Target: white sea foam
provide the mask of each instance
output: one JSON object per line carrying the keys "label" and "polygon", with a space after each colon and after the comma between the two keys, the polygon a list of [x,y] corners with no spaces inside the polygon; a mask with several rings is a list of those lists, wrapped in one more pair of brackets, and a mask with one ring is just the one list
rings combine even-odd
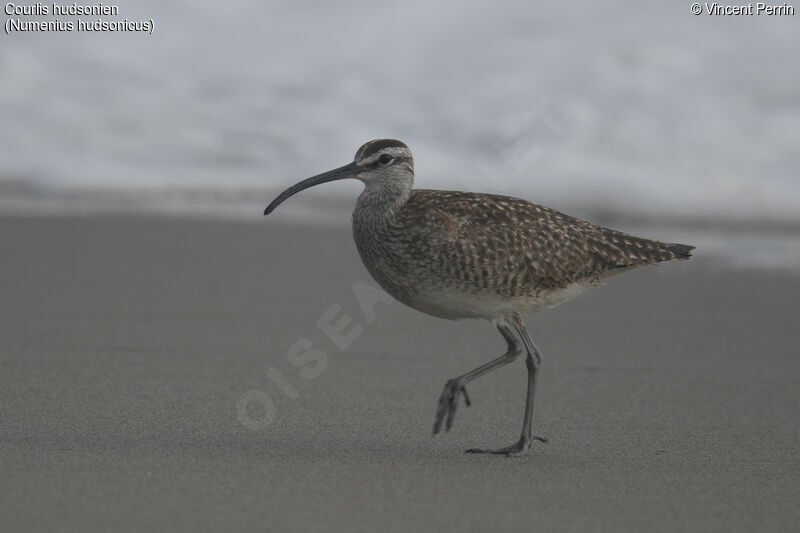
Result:
{"label": "white sea foam", "polygon": [[[191,194],[174,203],[161,191],[200,190],[252,203],[252,196],[235,191],[264,190],[264,198],[306,176],[347,162],[362,141],[390,135],[407,141],[416,156],[417,187],[467,189],[513,194],[562,209],[595,210],[640,216],[800,221],[800,73],[795,56],[800,44],[795,18],[694,16],[685,3],[577,2],[550,4],[518,1],[437,3],[414,0],[384,4],[352,0],[334,3],[168,2],[117,1],[122,19],[155,19],[155,34],[115,33],[19,33],[4,37],[0,53],[0,106],[4,114],[0,126],[0,208],[34,209],[38,201],[67,207],[79,191],[85,208],[114,209],[107,191],[119,191],[136,206],[159,206],[181,212],[191,205]],[[354,185],[330,184],[308,196],[354,197]],[[292,199],[281,211],[302,213],[299,199]]]}

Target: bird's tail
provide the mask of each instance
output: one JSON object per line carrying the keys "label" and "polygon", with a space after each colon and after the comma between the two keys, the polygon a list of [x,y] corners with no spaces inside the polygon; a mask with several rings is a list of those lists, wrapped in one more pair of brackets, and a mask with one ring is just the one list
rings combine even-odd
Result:
{"label": "bird's tail", "polygon": [[684,260],[689,259],[692,255],[691,251],[695,249],[695,246],[688,245],[675,243],[669,243],[665,248],[674,255],[674,259],[680,259]]}

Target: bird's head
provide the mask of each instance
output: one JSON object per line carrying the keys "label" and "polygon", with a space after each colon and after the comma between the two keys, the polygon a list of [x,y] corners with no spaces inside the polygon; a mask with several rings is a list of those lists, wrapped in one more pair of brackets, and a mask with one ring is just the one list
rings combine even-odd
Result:
{"label": "bird's head", "polygon": [[268,215],[287,199],[297,193],[312,186],[338,180],[351,178],[360,180],[369,188],[379,189],[399,186],[404,189],[410,189],[413,184],[414,170],[414,161],[410,150],[407,145],[398,140],[390,139],[378,139],[367,142],[358,149],[352,162],[346,165],[306,179],[294,185],[280,194],[265,210],[263,214]]}

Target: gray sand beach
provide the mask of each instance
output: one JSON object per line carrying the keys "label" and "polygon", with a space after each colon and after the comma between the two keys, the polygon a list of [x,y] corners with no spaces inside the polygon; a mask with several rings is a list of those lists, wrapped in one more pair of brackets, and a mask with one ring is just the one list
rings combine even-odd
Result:
{"label": "gray sand beach", "polygon": [[[352,288],[374,285],[359,260],[348,229],[152,218],[94,216],[82,218],[2,217],[0,230],[0,531],[170,530],[175,531],[796,531],[800,520],[800,276],[790,272],[724,269],[703,257],[638,270],[610,279],[605,287],[559,307],[528,317],[529,331],[545,355],[536,407],[536,433],[550,438],[522,458],[465,455],[465,448],[509,445],[518,435],[526,383],[522,359],[470,385],[471,408],[461,406],[450,434],[430,436],[437,398],[446,380],[503,353],[504,344],[488,322],[444,322],[394,303],[377,302],[366,315]],[[349,319],[345,349],[316,324]],[[301,366],[292,346],[313,347],[316,363]]]}

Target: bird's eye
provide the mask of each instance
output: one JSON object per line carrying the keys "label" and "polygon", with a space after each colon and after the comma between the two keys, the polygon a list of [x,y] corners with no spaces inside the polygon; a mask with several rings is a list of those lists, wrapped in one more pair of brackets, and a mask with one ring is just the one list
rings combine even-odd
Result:
{"label": "bird's eye", "polygon": [[388,164],[392,161],[393,157],[388,154],[384,154],[380,156],[379,161],[380,163],[384,165]]}

